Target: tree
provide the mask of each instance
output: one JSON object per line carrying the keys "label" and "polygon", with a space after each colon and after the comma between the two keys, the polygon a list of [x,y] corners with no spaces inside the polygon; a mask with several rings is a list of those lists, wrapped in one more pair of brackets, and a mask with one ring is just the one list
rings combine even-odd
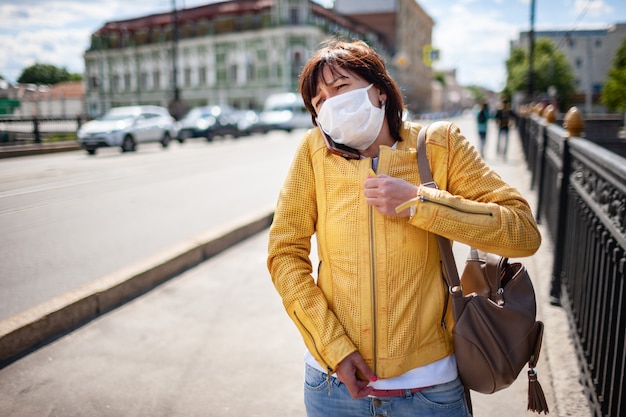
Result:
{"label": "tree", "polygon": [[607,81],[603,87],[601,95],[601,99],[602,103],[606,104],[609,110],[612,111],[626,112],[626,37],[622,42],[622,43],[615,56],[613,62],[613,66],[609,71]]}
{"label": "tree", "polygon": [[446,82],[444,73],[440,71],[436,71],[434,75],[434,80],[438,81],[441,85],[445,87],[446,86]]}
{"label": "tree", "polygon": [[[566,56],[562,52],[558,51],[555,44],[548,39],[538,39],[535,44],[533,70],[533,82],[535,94],[546,97],[549,87],[555,87],[557,94],[557,99],[561,110],[567,109],[570,98],[576,91],[574,74]],[[529,61],[528,52],[525,48],[515,47],[506,62],[507,74],[507,81],[504,93],[509,97],[515,92],[526,91],[528,83]]]}
{"label": "tree", "polygon": [[50,64],[40,64],[38,63],[24,69],[17,81],[19,83],[26,83],[51,85],[70,80],[70,75],[65,68],[59,68]]}

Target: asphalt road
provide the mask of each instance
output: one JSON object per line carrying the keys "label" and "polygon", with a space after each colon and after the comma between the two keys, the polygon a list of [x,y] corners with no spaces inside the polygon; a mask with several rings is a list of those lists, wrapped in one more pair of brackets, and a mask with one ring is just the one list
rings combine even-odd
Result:
{"label": "asphalt road", "polygon": [[0,160],[0,230],[2,234],[0,256],[0,321],[126,266],[221,225],[235,221],[254,210],[273,207],[297,145],[305,131],[301,130],[292,133],[278,132],[238,139],[216,140],[210,144],[200,139],[188,141],[183,145],[174,142],[165,151],[157,144],[143,145],[134,153],[122,153],[117,149],[101,149],[94,158],[81,151],[14,158]]}

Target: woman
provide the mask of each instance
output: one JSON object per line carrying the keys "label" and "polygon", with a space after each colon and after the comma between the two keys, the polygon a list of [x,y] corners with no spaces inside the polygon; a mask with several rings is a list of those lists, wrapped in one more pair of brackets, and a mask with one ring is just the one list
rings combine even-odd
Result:
{"label": "woman", "polygon": [[[364,43],[332,41],[317,52],[307,63],[302,71],[299,88],[306,106],[318,128],[308,131],[299,147],[279,197],[269,241],[268,269],[287,311],[301,333],[306,345],[305,404],[308,416],[351,416],[383,414],[393,416],[469,416],[462,385],[458,377],[451,338],[452,310],[442,276],[440,257],[435,234],[509,257],[529,256],[536,251],[541,238],[527,202],[490,169],[453,123],[438,123],[428,128],[427,152],[438,189],[421,186],[416,159],[416,139],[422,125],[401,121],[403,102],[398,86],[389,76],[379,55]],[[317,280],[313,278],[310,258],[311,238],[316,234],[318,255]],[[336,152],[328,136],[335,142],[355,149]]]}
{"label": "woman", "polygon": [[479,136],[479,152],[482,157],[486,156],[484,153],[487,135],[488,124],[489,114],[489,109],[487,103],[481,103],[480,108],[477,114],[477,128]]}

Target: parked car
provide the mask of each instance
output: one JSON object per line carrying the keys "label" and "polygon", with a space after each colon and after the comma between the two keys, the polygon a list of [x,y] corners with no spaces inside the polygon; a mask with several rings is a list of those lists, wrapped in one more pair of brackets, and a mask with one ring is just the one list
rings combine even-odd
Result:
{"label": "parked car", "polygon": [[236,137],[240,136],[238,126],[239,114],[236,109],[226,106],[215,106],[194,107],[179,121],[177,138],[181,144],[187,139],[197,137],[205,137],[208,141],[212,141],[214,137],[231,135]]}
{"label": "parked car", "polygon": [[264,105],[264,108],[260,115],[260,124],[264,131],[277,130],[283,130],[289,132],[295,129],[312,127],[311,116],[307,110],[300,95],[293,93],[279,93],[268,96]]}
{"label": "parked car", "polygon": [[259,113],[253,110],[240,110],[238,116],[238,127],[240,135],[244,136],[253,134],[258,133],[266,133],[266,132],[262,125],[260,120]]}
{"label": "parked car", "polygon": [[176,136],[175,120],[165,108],[157,106],[132,106],[112,108],[101,117],[83,124],[79,129],[77,134],[81,147],[91,155],[96,153],[97,148],[120,146],[123,152],[135,151],[138,143],[159,142],[163,148],[167,148],[172,138]]}

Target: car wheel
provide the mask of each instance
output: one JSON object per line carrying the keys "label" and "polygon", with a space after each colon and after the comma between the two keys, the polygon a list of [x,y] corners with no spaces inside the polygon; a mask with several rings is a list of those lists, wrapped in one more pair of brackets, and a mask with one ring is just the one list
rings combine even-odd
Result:
{"label": "car wheel", "polygon": [[214,136],[211,132],[207,132],[206,136],[206,140],[209,142],[212,142],[214,138]]}
{"label": "car wheel", "polygon": [[169,146],[171,139],[169,132],[165,132],[161,142],[161,144],[163,148],[167,148]]}
{"label": "car wheel", "polygon": [[136,145],[131,135],[126,135],[123,140],[123,142],[121,147],[123,152],[131,152],[136,150]]}
{"label": "car wheel", "polygon": [[89,156],[90,155],[95,155],[96,153],[96,148],[90,148],[86,149],[86,150]]}

